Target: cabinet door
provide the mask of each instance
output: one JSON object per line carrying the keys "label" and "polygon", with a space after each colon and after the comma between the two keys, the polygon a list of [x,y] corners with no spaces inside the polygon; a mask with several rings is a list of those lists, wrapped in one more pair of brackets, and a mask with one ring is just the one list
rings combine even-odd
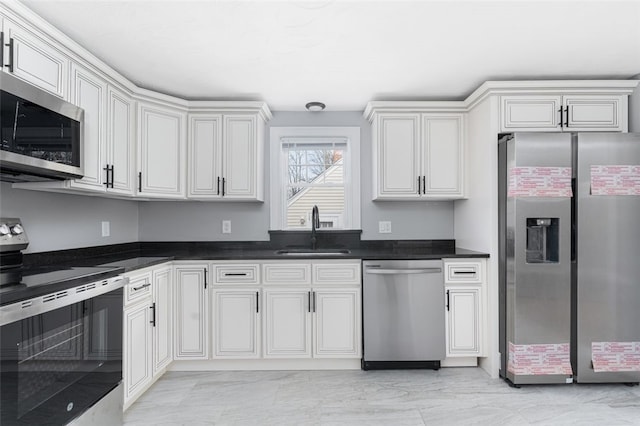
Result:
{"label": "cabinet door", "polygon": [[110,86],[108,90],[107,123],[107,163],[113,170],[110,178],[112,185],[106,191],[126,195],[133,195],[135,186],[134,180],[135,168],[134,109],[133,102],[130,97],[115,88]]}
{"label": "cabinet door", "polygon": [[442,198],[461,198],[463,194],[463,169],[463,151],[464,134],[463,117],[460,113],[455,115],[424,115],[422,123],[423,153],[423,174],[425,178],[425,186],[422,191],[427,197]]}
{"label": "cabinet door", "polygon": [[106,145],[105,141],[106,105],[107,88],[106,82],[93,73],[75,64],[72,67],[72,87],[71,102],[84,110],[84,139],[82,147],[83,167],[84,171],[83,178],[70,181],[70,187],[104,192],[106,180]]}
{"label": "cabinet door", "polygon": [[182,198],[184,194],[184,180],[182,176],[184,170],[183,159],[184,140],[183,136],[185,115],[177,111],[141,103],[139,109],[139,174],[138,191],[141,196],[164,198]]}
{"label": "cabinet door", "polygon": [[565,130],[572,131],[627,131],[624,119],[623,106],[626,105],[624,96],[572,95],[564,97],[563,102],[566,110],[565,115]]}
{"label": "cabinet door", "polygon": [[449,287],[447,290],[447,296],[448,308],[446,322],[446,337],[447,357],[454,356],[477,356],[481,355],[480,317],[480,288],[461,288]]}
{"label": "cabinet door", "polygon": [[360,293],[359,289],[342,290],[332,289],[314,290],[312,299],[314,312],[313,327],[314,344],[313,353],[314,358],[361,358]]}
{"label": "cabinet door", "polygon": [[264,317],[264,358],[311,358],[311,324],[310,320],[311,310],[311,293],[309,289],[286,289],[276,290],[268,289],[263,292],[265,296]]}
{"label": "cabinet door", "polygon": [[375,145],[374,154],[374,199],[404,199],[419,198],[418,187],[418,179],[420,175],[420,114],[381,114],[376,118],[374,141]]}
{"label": "cabinet door", "polygon": [[171,267],[164,267],[153,271],[153,298],[154,308],[152,312],[154,316],[153,339],[153,375],[155,376],[169,364],[173,360],[172,319],[172,287],[171,283],[172,273]]}
{"label": "cabinet door", "polygon": [[189,117],[188,175],[188,198],[216,199],[221,197],[222,173],[221,167],[222,157],[222,117],[218,115],[193,115]]}
{"label": "cabinet door", "polygon": [[180,266],[176,267],[176,278],[174,298],[174,313],[175,317],[174,326],[174,359],[208,359],[208,300],[207,295],[208,291],[205,285],[205,278],[208,271],[208,265],[203,265]]}
{"label": "cabinet door", "polygon": [[532,95],[528,96],[501,96],[501,131],[507,132],[518,131],[560,131],[560,111],[562,103],[561,96],[549,95]]}
{"label": "cabinet door", "polygon": [[260,314],[259,289],[238,290],[228,289],[215,289],[213,293],[214,304],[213,302],[214,358],[256,358],[260,356],[258,335]]}
{"label": "cabinet door", "polygon": [[262,160],[258,161],[260,151],[258,145],[257,117],[250,115],[224,115],[224,139],[223,154],[224,158],[223,167],[224,189],[223,194],[224,199],[236,199],[253,200],[258,199],[258,182],[264,178],[260,172]]}
{"label": "cabinet door", "polygon": [[152,345],[152,334],[150,322],[150,307],[148,303],[144,303],[124,311],[124,325],[123,372],[125,388],[125,394],[124,399],[125,405],[132,399],[138,396],[152,380],[152,359],[151,355]]}
{"label": "cabinet door", "polygon": [[[59,97],[64,99],[68,98],[67,88],[69,75],[69,60],[65,55],[37,36],[19,25],[5,18],[3,30],[4,34],[4,41],[6,45],[13,43],[13,57],[5,59],[4,65],[12,64],[13,68],[12,74]],[[5,66],[4,70],[8,72],[9,68]],[[5,51],[10,50],[5,45]]]}

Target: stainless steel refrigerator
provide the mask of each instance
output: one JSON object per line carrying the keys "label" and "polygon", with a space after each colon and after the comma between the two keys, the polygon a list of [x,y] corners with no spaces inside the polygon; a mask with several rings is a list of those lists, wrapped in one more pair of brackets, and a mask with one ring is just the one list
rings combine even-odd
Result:
{"label": "stainless steel refrigerator", "polygon": [[640,381],[640,134],[602,133],[516,133],[502,136],[498,144],[499,172],[499,240],[500,332],[501,376],[514,384],[623,382],[636,383]]}

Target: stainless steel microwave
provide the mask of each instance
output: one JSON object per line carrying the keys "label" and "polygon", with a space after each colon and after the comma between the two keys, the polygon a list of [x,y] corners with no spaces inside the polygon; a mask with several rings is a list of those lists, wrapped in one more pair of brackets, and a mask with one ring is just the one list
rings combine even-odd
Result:
{"label": "stainless steel microwave", "polygon": [[9,74],[0,72],[0,125],[1,129],[0,160],[0,180],[13,182],[79,178],[83,176],[83,127],[84,111],[80,108]]}

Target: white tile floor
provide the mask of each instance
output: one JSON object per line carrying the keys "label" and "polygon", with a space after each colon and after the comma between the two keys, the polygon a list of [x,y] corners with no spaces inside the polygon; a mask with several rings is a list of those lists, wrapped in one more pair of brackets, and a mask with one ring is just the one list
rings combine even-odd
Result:
{"label": "white tile floor", "polygon": [[628,387],[622,384],[606,385],[566,385],[524,386],[519,389],[511,388],[501,380],[489,378],[483,370],[476,368],[444,368],[438,371],[422,370],[369,371],[285,371],[199,372],[168,372],[125,413],[125,425],[399,425],[604,425],[640,425],[640,386]]}

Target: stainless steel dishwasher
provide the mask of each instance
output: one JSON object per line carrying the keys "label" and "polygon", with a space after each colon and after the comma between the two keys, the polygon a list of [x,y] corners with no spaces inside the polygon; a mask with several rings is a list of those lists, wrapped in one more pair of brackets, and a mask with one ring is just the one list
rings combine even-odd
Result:
{"label": "stainless steel dishwasher", "polygon": [[389,368],[440,368],[440,361],[445,358],[445,306],[443,268],[441,260],[389,260],[385,261],[363,261],[363,313],[364,347],[362,366],[363,370]]}

